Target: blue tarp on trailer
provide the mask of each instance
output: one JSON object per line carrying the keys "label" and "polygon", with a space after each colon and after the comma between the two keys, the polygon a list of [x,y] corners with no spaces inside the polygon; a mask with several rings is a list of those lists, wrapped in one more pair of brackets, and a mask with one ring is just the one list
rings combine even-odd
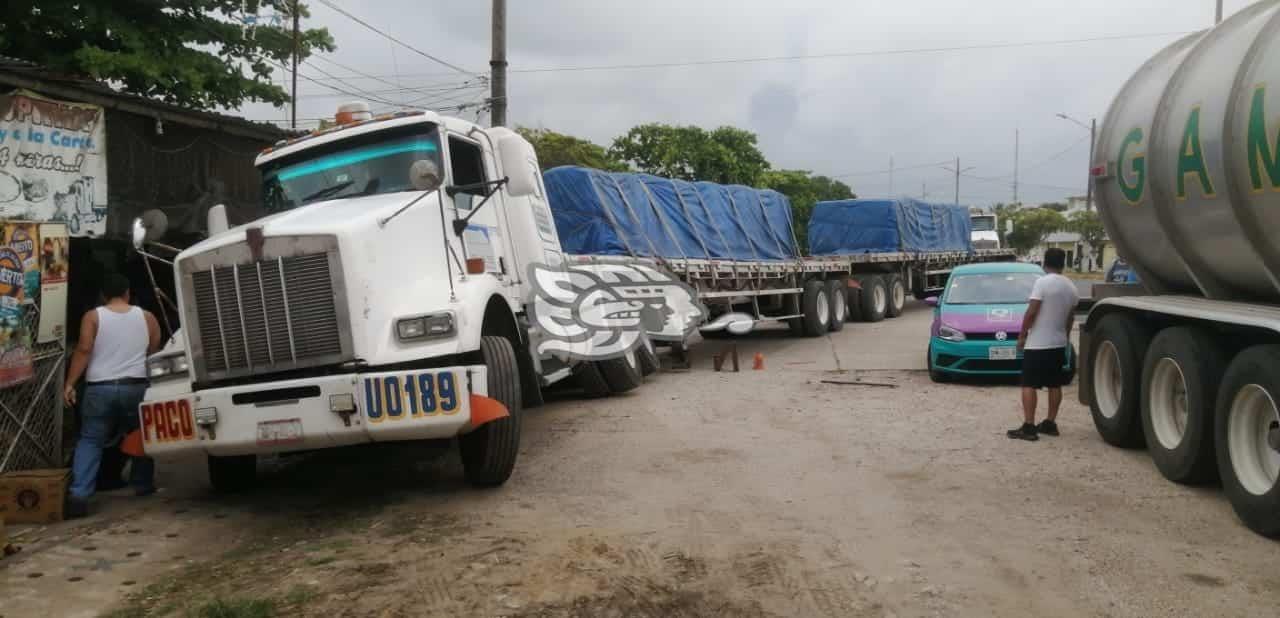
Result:
{"label": "blue tarp on trailer", "polygon": [[972,251],[970,218],[966,208],[958,205],[929,203],[907,198],[895,199],[863,199],[821,202],[815,205],[808,227],[809,248],[813,255],[841,255],[867,253],[898,252],[920,253],[950,251]]}
{"label": "blue tarp on trailer", "polygon": [[568,165],[547,171],[544,176],[549,202],[565,252],[575,255],[632,255],[644,257],[739,260],[783,260],[797,257],[789,203],[783,194],[740,186],[728,187],[712,183],[690,183],[641,174],[605,172]]}

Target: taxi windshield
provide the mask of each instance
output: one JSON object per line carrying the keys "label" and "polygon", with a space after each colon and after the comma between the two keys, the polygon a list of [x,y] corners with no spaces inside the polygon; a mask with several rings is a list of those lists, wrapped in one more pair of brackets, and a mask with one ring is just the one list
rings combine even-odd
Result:
{"label": "taxi windshield", "polygon": [[951,305],[994,304],[1015,304],[1028,302],[1031,290],[1040,274],[1032,272],[1019,272],[1015,273],[987,273],[953,276],[949,283],[945,303]]}
{"label": "taxi windshield", "polygon": [[441,165],[439,138],[434,125],[417,125],[356,136],[304,151],[264,166],[262,186],[263,207],[269,213],[276,213],[314,202],[360,196],[413,191],[409,170],[414,161],[426,159]]}

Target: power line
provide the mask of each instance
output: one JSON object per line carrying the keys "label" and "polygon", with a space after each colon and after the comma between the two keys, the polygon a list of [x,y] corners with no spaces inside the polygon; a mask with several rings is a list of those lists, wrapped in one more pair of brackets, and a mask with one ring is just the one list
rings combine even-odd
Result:
{"label": "power line", "polygon": [[861,171],[830,175],[827,177],[834,178],[840,178],[860,176],[866,176],[886,174],[917,169],[932,168],[952,162],[948,160],[938,162],[904,167],[896,166],[890,169],[877,170],[873,171]]}
{"label": "power line", "polygon": [[[1172,32],[1152,33],[1022,42],[981,44],[926,48],[912,48],[892,50],[874,50],[802,55],[738,58],[672,62],[532,68],[511,70],[512,73],[580,72],[587,71],[625,70],[735,64],[860,57],[937,53],[979,50],[1020,48],[1135,39],[1181,36],[1190,32]],[[327,4],[327,0],[319,0]]]}
{"label": "power line", "polygon": [[362,19],[348,12],[330,0],[317,0],[322,4],[370,30],[428,59],[461,73],[472,75],[479,75],[427,53],[408,44],[370,24]]}

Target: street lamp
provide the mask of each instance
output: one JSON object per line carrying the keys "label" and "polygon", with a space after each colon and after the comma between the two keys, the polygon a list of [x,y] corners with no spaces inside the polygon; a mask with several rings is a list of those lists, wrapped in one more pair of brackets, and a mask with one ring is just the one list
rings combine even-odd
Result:
{"label": "street lamp", "polygon": [[[1086,125],[1082,122],[1064,113],[1059,113],[1055,115],[1060,118],[1071,122],[1090,132],[1089,167],[1091,168],[1093,164],[1093,160],[1096,135],[1096,119],[1091,119],[1090,124]],[[1093,189],[1093,179],[1091,171],[1087,177],[1086,211],[1090,211],[1092,207]]]}

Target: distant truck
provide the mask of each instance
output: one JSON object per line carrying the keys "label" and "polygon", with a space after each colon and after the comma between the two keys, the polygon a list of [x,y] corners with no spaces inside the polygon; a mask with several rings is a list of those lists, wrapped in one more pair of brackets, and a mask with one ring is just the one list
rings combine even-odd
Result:
{"label": "distant truck", "polygon": [[1107,283],[1094,286],[1097,300],[1081,330],[1080,400],[1090,407],[1096,430],[1110,444],[1129,447],[1145,444],[1161,474],[1173,482],[1193,484],[1219,481],[1236,514],[1253,532],[1280,538],[1280,290],[1280,74],[1280,2],[1271,0],[1250,5],[1214,28],[1181,38],[1144,64],[1118,94],[1101,125],[1091,167],[1101,217],[1112,241],[1138,276],[1146,295],[1109,295]]}
{"label": "distant truck", "polygon": [[972,229],[971,236],[973,247],[977,249],[1001,249],[1001,244],[998,225],[998,218],[996,214],[979,211],[971,211],[971,223]]}

